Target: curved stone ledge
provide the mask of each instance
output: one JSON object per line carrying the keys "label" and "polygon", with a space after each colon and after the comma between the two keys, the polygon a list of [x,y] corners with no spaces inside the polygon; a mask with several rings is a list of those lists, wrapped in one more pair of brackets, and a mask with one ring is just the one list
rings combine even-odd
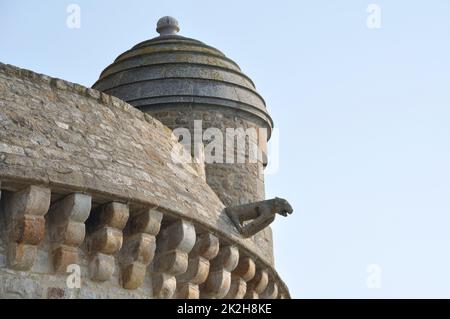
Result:
{"label": "curved stone ledge", "polygon": [[[138,68],[144,65],[149,66],[165,64],[169,63],[174,64],[193,64],[218,67],[228,70],[237,74],[241,73],[240,69],[235,67],[232,61],[221,59],[215,59],[213,64],[211,64],[211,60],[209,56],[200,54],[194,55],[190,52],[178,52],[176,53],[155,53],[151,55],[146,55],[138,57],[135,57],[124,60],[117,64],[112,64],[104,69],[100,76],[100,78],[94,85],[94,87],[102,80],[108,76],[121,71],[129,69]],[[243,75],[248,79],[250,78]]]}
{"label": "curved stone ledge", "polygon": [[[269,126],[269,131],[274,126],[269,117],[264,99],[257,91],[254,84],[249,77],[242,73],[238,65],[215,48],[206,45],[199,41],[176,35],[171,36],[160,36],[141,43],[118,56],[113,63],[103,70],[98,81],[94,84],[93,88],[119,98],[138,108],[155,106],[156,98],[167,100],[175,104],[179,103],[179,98],[202,99],[208,99],[212,105],[230,107],[240,111],[249,112],[266,122],[263,127]],[[149,105],[142,105],[143,99],[153,99]],[[140,100],[138,105],[136,100]]]}
{"label": "curved stone ledge", "polygon": [[160,63],[156,63],[152,65],[141,65],[137,64],[124,69],[116,68],[115,72],[109,72],[101,78],[102,85],[94,84],[93,87],[101,91],[105,88],[115,84],[114,75],[121,74],[121,78],[128,79],[132,78],[131,73],[135,71],[139,73],[146,73],[150,70],[153,75],[143,74],[140,76],[146,78],[151,77],[153,78],[162,72],[167,72],[168,76],[179,74],[178,68],[181,69],[182,75],[187,73],[201,78],[205,76],[204,71],[206,69],[211,71],[211,73],[216,75],[208,78],[214,79],[217,77],[233,82],[237,84],[242,84],[251,88],[255,89],[255,86],[252,80],[244,74],[233,69],[227,68],[222,66],[189,62],[182,62],[178,61],[174,62],[166,62],[160,61]]}
{"label": "curved stone ledge", "polygon": [[[106,203],[101,203],[101,199],[77,192],[71,194],[51,193],[51,189],[30,184],[14,192],[7,183],[1,184],[0,215],[2,219],[26,215],[45,216],[46,224],[37,228],[40,240],[27,240],[34,237],[31,228],[18,228],[25,230],[20,237],[10,236],[10,229],[0,229],[0,297],[14,297],[11,293],[30,298],[88,298],[119,298],[177,298],[190,299],[203,298],[252,299],[257,298],[272,299],[289,297],[282,281],[277,277],[276,272],[243,247],[232,242],[225,236],[215,236],[204,226],[175,214],[161,213],[160,208],[142,207],[112,199]],[[67,284],[71,270],[74,266],[78,267],[83,289],[75,289]],[[18,254],[4,253],[12,248]],[[24,271],[30,275],[25,278],[21,275]],[[125,293],[119,289],[130,290]]]}
{"label": "curved stone ledge", "polygon": [[216,195],[203,180],[195,165],[173,164],[170,154],[174,146],[179,145],[170,130],[152,117],[141,112],[125,102],[92,89],[0,63],[0,178],[2,191],[18,191],[29,185],[38,185],[52,189],[52,203],[75,192],[91,195],[93,208],[113,201],[125,203],[133,210],[148,207],[157,208],[166,215],[180,218],[216,236],[229,245],[236,245],[243,254],[252,257],[260,268],[268,269],[272,278],[276,281],[280,295],[289,296],[288,290],[273,268],[273,258],[268,247],[270,228],[251,239],[243,239],[223,212],[224,207]]}

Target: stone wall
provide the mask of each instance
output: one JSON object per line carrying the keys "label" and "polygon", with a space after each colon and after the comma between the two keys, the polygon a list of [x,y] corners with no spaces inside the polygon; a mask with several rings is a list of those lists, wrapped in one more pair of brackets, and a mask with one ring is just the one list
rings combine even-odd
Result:
{"label": "stone wall", "polygon": [[[265,196],[263,157],[258,157],[256,163],[249,163],[249,155],[250,143],[258,145],[258,151],[266,153],[267,149],[261,149],[258,140],[247,140],[244,151],[245,163],[238,163],[228,164],[225,159],[226,155],[224,150],[223,163],[205,163],[205,180],[225,206],[239,205],[264,200]],[[202,135],[209,128],[218,128],[224,137],[223,145],[226,144],[226,128],[241,128],[245,130],[252,128],[257,132],[259,128],[265,127],[266,123],[258,117],[250,113],[235,109],[210,105],[204,105],[198,103],[184,104],[144,107],[142,111],[161,121],[165,125],[173,130],[181,127],[189,129],[193,140],[195,133],[195,121],[202,121]],[[273,246],[272,233],[270,225],[254,237],[264,245],[267,254],[271,254],[273,259]],[[239,151],[235,146],[233,154],[236,161]],[[206,146],[208,141],[200,139]],[[195,150],[191,149],[193,155]],[[265,140],[267,136],[261,138]]]}
{"label": "stone wall", "polygon": [[[185,220],[194,222],[214,234],[232,243],[239,245],[240,249],[270,270],[275,279],[279,279],[273,267],[270,230],[261,233],[251,239],[242,239],[223,212],[224,205],[202,178],[197,167],[184,164],[174,164],[170,155],[173,148],[179,146],[170,129],[151,117],[120,100],[85,87],[13,67],[0,64],[0,180],[3,193],[16,192],[28,184],[42,185],[52,189],[51,204],[63,195],[76,191],[89,194],[93,197],[93,206],[101,205],[114,199],[125,203],[135,210],[138,206],[154,207],[170,216],[181,217]],[[32,291],[38,291],[33,296],[52,297],[47,294],[65,294],[64,289],[51,285],[52,277],[48,272],[48,237],[39,247],[33,272],[25,274],[4,268],[6,258],[4,250],[5,242],[0,242],[0,277],[2,281],[2,293],[7,296],[16,294],[25,296]],[[112,283],[99,285],[91,282],[97,297],[119,296],[138,297],[140,290],[147,297],[145,284],[137,291],[119,291],[114,283],[116,276]],[[22,284],[16,290],[12,289],[20,276]],[[87,261],[81,252],[80,259],[83,266]],[[41,282],[48,282],[47,290]]]}
{"label": "stone wall", "polygon": [[[206,163],[205,166],[207,183],[211,187],[226,206],[230,206],[249,203],[265,199],[263,163],[261,158],[257,158],[256,162],[249,162],[249,155],[250,143],[257,146],[258,142],[257,135],[255,140],[247,140],[245,148],[240,150],[235,146],[233,150],[233,155],[236,162],[238,154],[245,158],[245,163],[226,163],[226,158],[225,147],[227,138],[234,138],[226,135],[226,129],[242,128],[243,130],[252,129],[257,132],[260,127],[265,127],[265,124],[257,117],[245,112],[230,108],[218,107],[212,105],[190,104],[186,105],[183,104],[175,106],[166,105],[164,108],[153,106],[142,110],[151,115],[173,130],[180,127],[189,129],[193,138],[195,121],[201,121],[203,132],[210,128],[217,128],[222,132],[224,149],[222,163]],[[209,141],[198,139],[208,146]]]}

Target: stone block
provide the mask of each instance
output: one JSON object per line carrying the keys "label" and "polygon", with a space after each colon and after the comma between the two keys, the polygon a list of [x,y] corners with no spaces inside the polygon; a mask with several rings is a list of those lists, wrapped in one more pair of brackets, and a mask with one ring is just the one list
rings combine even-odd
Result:
{"label": "stone block", "polygon": [[123,241],[123,235],[122,231],[126,224],[129,216],[128,205],[116,202],[110,202],[99,207],[93,212],[86,222],[88,230],[87,242],[88,252],[90,256],[90,260],[89,267],[91,279],[95,281],[105,281],[110,279],[114,271],[115,263],[114,255],[121,249]]}
{"label": "stone block", "polygon": [[79,193],[73,193],[62,198],[51,205],[48,215],[46,217],[49,230],[51,243],[53,247],[52,256],[52,260],[54,271],[58,273],[65,273],[69,265],[78,263],[78,248],[84,241],[86,233],[85,222],[89,215],[91,207],[91,196]]}
{"label": "stone block", "polygon": [[141,286],[144,281],[146,272],[146,265],[139,262],[134,262],[129,264],[122,268],[121,276],[122,286],[126,289],[136,289]]}
{"label": "stone block", "polygon": [[163,299],[167,299],[172,298],[175,292],[177,283],[176,284],[176,279],[174,276],[162,273],[158,274],[154,274],[153,273],[152,278],[153,298]]}
{"label": "stone block", "polygon": [[52,256],[54,271],[58,273],[67,273],[67,266],[74,264],[78,264],[78,249],[75,247],[61,245],[53,250]]}
{"label": "stone block", "polygon": [[122,286],[127,289],[137,289],[144,281],[147,267],[154,257],[156,249],[156,236],[160,229],[160,225],[162,218],[162,214],[155,210],[149,209],[145,209],[131,216],[124,230],[125,236],[124,243],[120,252],[121,276]]}
{"label": "stone block", "polygon": [[89,263],[89,270],[90,278],[95,281],[100,281],[100,282],[104,281],[109,280],[114,272],[115,264],[114,257],[112,256],[100,253],[96,253]]}
{"label": "stone block", "polygon": [[239,250],[234,246],[224,244],[226,245],[221,246],[218,254],[211,262],[209,274],[205,282],[200,286],[201,298],[211,298],[220,299],[226,297],[231,285],[231,272],[235,269],[238,264],[239,258]]}
{"label": "stone block", "polygon": [[34,263],[37,253],[37,246],[33,245],[23,244],[13,242],[8,245],[8,260],[9,266],[13,269],[25,271],[23,270],[30,270]]}
{"label": "stone block", "polygon": [[10,267],[19,270],[29,270],[33,265],[36,258],[37,250],[36,246],[40,244],[44,237],[45,231],[45,221],[44,217],[48,210],[50,203],[50,189],[43,187],[31,185],[17,192],[4,194],[3,202],[4,218],[6,223],[9,242],[8,245],[8,258]]}

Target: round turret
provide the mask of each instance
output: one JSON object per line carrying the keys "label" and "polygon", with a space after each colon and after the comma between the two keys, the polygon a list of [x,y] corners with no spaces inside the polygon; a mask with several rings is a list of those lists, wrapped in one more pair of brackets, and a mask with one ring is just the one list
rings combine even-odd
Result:
{"label": "round turret", "polygon": [[[163,17],[158,21],[156,29],[160,34],[158,37],[142,42],[117,57],[115,61],[102,72],[99,79],[92,87],[119,98],[141,110],[150,114],[172,129],[185,128],[190,130],[194,137],[195,121],[201,121],[202,133],[209,128],[218,128],[226,137],[226,128],[256,129],[258,137],[248,143],[257,143],[263,154],[255,163],[229,163],[225,158],[225,149],[223,162],[206,163],[205,168],[206,179],[208,183],[226,205],[239,204],[264,199],[263,167],[265,163],[265,146],[273,125],[272,121],[266,109],[265,101],[257,91],[251,79],[242,72],[238,65],[218,50],[197,40],[177,35],[180,29],[177,19],[170,17]],[[236,146],[234,152],[236,156],[239,152]],[[261,128],[267,131],[259,134]],[[248,150],[245,156],[248,158]]]}

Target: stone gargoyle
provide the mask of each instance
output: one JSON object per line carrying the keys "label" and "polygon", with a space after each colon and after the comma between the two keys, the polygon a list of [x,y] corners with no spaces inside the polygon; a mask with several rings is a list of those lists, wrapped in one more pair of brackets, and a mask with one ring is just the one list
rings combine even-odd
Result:
{"label": "stone gargoyle", "polygon": [[252,236],[268,226],[273,222],[277,213],[285,217],[292,213],[293,209],[287,200],[276,197],[274,199],[266,200],[252,203],[229,207],[224,210],[244,238]]}

